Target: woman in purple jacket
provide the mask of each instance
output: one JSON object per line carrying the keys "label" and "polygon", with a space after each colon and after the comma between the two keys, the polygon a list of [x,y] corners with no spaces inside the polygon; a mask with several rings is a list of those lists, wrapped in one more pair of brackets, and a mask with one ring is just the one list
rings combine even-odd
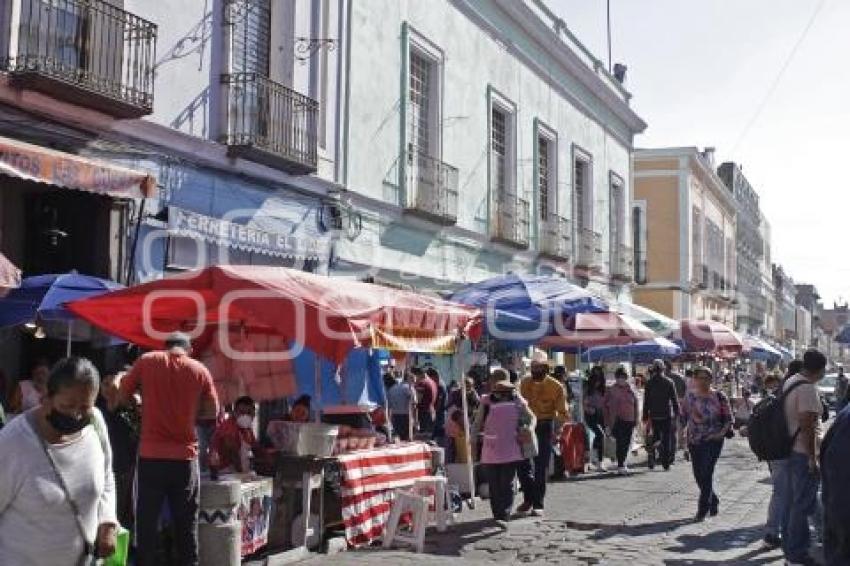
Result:
{"label": "woman in purple jacket", "polygon": [[500,369],[494,371],[495,380],[490,393],[482,402],[473,425],[473,438],[478,438],[482,444],[481,449],[481,463],[484,464],[489,485],[489,496],[493,516],[499,526],[506,529],[511,514],[514,496],[513,483],[518,464],[524,459],[524,446],[533,435],[535,420],[525,401],[519,396],[506,371]]}

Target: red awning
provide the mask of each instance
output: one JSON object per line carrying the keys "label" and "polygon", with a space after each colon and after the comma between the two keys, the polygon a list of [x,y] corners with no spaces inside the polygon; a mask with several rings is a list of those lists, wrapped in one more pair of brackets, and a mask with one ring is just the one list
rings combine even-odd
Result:
{"label": "red awning", "polygon": [[0,295],[2,295],[11,288],[15,288],[19,286],[21,281],[21,271],[2,254],[0,254]]}
{"label": "red awning", "polygon": [[732,355],[741,353],[743,349],[743,340],[736,332],[720,322],[709,320],[682,320],[680,330],[673,334],[674,338],[679,338],[686,344],[686,350],[710,353],[721,355]]}
{"label": "red awning", "polygon": [[156,179],[149,174],[15,140],[0,136],[0,173],[31,181],[67,188],[103,194],[118,198],[139,198],[156,196]]}
{"label": "red awning", "polygon": [[222,320],[230,327],[243,327],[246,331],[278,335],[303,345],[317,353],[339,363],[352,348],[374,346],[394,350],[433,352],[452,352],[460,335],[480,334],[480,315],[479,310],[425,295],[336,278],[330,278],[279,267],[251,266],[216,266],[145,284],[70,304],[70,310],[109,333],[145,347],[161,347],[164,335],[175,330],[190,331],[201,340],[213,337]]}
{"label": "red awning", "polygon": [[652,330],[634,318],[615,312],[603,312],[599,313],[579,313],[568,318],[564,322],[556,321],[555,329],[553,334],[544,338],[540,342],[540,346],[544,348],[562,349],[583,348],[598,346],[609,346],[622,345],[640,342],[654,338],[655,334]]}

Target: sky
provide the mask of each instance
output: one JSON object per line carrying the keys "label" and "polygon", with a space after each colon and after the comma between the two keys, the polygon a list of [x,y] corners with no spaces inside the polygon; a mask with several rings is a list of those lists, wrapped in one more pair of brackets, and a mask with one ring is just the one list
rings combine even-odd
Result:
{"label": "sky", "polygon": [[[834,300],[850,300],[850,257],[844,255],[850,241],[850,186],[842,166],[850,162],[850,66],[845,67],[850,51],[850,0],[611,0],[612,60],[628,65],[626,87],[633,95],[632,106],[649,126],[635,141],[636,147],[715,146],[717,163],[730,160],[740,163],[747,178],[759,194],[761,207],[772,226],[772,256],[798,283],[815,283],[828,308]],[[605,0],[545,0],[574,33],[600,60],[607,61]]]}

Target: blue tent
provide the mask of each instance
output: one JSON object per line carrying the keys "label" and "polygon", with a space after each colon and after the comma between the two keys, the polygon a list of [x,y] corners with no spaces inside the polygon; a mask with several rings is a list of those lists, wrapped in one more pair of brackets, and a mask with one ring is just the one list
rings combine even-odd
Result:
{"label": "blue tent", "polygon": [[72,271],[64,274],[41,275],[24,278],[19,288],[13,289],[4,297],[0,299],[0,327],[7,327],[39,321],[70,321],[75,319],[74,315],[64,307],[65,303],[98,295],[124,287],[118,283],[90,276],[82,275]]}
{"label": "blue tent", "polygon": [[664,359],[677,357],[682,351],[681,347],[670,340],[660,337],[650,340],[627,345],[594,347],[582,353],[582,362],[586,363],[603,362],[623,362],[648,363],[656,359]]}
{"label": "blue tent", "polygon": [[564,317],[580,313],[597,312],[608,312],[609,306],[602,299],[562,278],[547,276],[509,274],[488,279],[462,288],[450,296],[450,300],[479,308],[484,314],[488,332],[492,337],[503,341],[509,345],[519,348],[533,344],[551,332],[552,322],[557,317]]}
{"label": "blue tent", "polygon": [[850,323],[841,328],[838,334],[834,340],[836,343],[843,344],[850,344]]}
{"label": "blue tent", "polygon": [[[334,364],[305,348],[294,360],[294,366],[298,393],[310,395],[313,409],[336,405],[383,405],[385,397],[380,364],[380,356],[377,350],[359,348],[351,351],[341,367],[339,380],[337,380],[336,368]],[[318,359],[321,370],[320,392],[316,392],[316,377],[315,370]]]}

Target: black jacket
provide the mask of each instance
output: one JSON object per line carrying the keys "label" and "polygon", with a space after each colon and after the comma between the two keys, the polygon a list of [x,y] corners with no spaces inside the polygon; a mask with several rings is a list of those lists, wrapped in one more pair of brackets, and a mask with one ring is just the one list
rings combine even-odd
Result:
{"label": "black jacket", "polygon": [[643,418],[664,419],[679,415],[679,406],[676,389],[672,380],[660,374],[655,374],[648,380],[645,388],[643,410]]}

